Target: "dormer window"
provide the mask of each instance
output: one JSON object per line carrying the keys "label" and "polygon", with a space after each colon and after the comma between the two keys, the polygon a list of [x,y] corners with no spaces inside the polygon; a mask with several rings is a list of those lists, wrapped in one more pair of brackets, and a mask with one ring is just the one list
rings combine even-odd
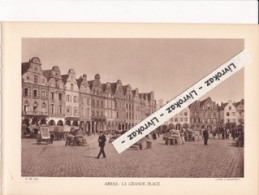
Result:
{"label": "dormer window", "polygon": [[38,75],[34,75],[34,83],[37,84],[38,84]]}

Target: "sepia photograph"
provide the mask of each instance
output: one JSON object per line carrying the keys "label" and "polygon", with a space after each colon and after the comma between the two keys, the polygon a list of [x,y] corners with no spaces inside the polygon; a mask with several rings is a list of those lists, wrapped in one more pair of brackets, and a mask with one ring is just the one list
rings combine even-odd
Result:
{"label": "sepia photograph", "polygon": [[194,38],[45,38],[26,37],[21,39],[21,92],[20,96],[21,108],[21,177],[105,177],[116,178],[120,177],[141,178],[245,178],[245,167],[244,152],[246,145],[244,138],[246,134],[245,121],[244,68],[242,69],[203,96],[120,154],[115,149],[112,142],[156,111],[168,102],[245,49],[245,39]]}

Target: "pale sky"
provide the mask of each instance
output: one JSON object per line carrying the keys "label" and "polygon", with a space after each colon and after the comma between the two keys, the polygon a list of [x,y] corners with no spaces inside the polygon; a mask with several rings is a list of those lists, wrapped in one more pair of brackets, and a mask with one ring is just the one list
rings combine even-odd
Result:
{"label": "pale sky", "polygon": [[[123,85],[130,84],[133,89],[138,88],[140,92],[147,92],[154,91],[156,100],[163,99],[164,103],[178,95],[185,90],[244,49],[244,42],[240,39],[94,39],[34,38],[27,38],[22,40],[22,62],[26,62],[31,58],[36,56],[40,58],[43,70],[50,69],[54,66],[59,66],[62,74],[66,74],[71,67],[75,70],[77,78],[83,74],[87,74],[88,80],[93,80],[95,73],[100,73],[102,83],[111,82],[115,82],[120,79]],[[237,73],[214,89],[202,98],[203,99],[209,96],[218,103],[223,102],[227,102],[229,99],[237,101],[244,97],[244,69]]]}

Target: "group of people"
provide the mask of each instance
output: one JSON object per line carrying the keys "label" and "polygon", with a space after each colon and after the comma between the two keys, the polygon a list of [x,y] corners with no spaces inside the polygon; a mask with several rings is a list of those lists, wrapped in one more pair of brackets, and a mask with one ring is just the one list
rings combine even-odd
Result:
{"label": "group of people", "polygon": [[[240,129],[234,128],[230,130],[229,128],[217,127],[217,129],[213,130],[212,133],[214,139],[215,139],[217,134],[219,138],[224,139],[230,139],[230,135],[232,138],[237,140],[239,144],[237,145],[243,146],[244,142],[244,134],[243,129]],[[202,132],[204,140],[204,144],[207,145],[209,137],[209,133],[208,129],[202,129]]]}

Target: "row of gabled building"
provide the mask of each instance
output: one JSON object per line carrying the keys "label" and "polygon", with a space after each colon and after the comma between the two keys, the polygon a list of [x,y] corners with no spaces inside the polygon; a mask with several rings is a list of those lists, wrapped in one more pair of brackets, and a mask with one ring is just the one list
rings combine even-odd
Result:
{"label": "row of gabled building", "polygon": [[146,93],[139,93],[138,89],[132,89],[130,85],[123,85],[120,80],[113,83],[102,83],[99,74],[96,74],[93,80],[88,80],[86,73],[77,78],[74,70],[70,69],[67,74],[62,75],[58,66],[54,66],[51,70],[43,70],[41,62],[38,57],[34,57],[27,62],[22,63],[22,121],[28,125],[32,123],[37,124],[41,124],[58,125],[63,126],[64,124],[68,125],[79,126],[87,132],[90,133],[102,130],[126,130],[131,128],[156,110],[156,101],[154,98],[154,92]]}
{"label": "row of gabled building", "polygon": [[230,100],[226,103],[217,104],[209,97],[201,101],[200,100],[196,101],[179,113],[169,120],[166,125],[176,129],[186,128],[201,129],[202,127],[207,128],[211,131],[221,127],[232,129],[238,127],[238,125],[241,129],[244,125],[244,99],[238,102],[234,102]]}

